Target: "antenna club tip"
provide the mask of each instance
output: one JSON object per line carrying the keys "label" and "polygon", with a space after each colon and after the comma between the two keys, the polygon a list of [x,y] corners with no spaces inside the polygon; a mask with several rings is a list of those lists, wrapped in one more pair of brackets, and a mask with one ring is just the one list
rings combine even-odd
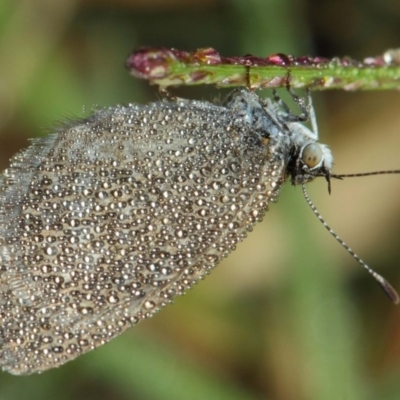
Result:
{"label": "antenna club tip", "polygon": [[391,301],[396,305],[398,305],[400,302],[400,298],[398,292],[385,280],[384,279],[381,283],[383,289]]}
{"label": "antenna club tip", "polygon": [[396,295],[393,299],[391,296],[391,299],[394,305],[398,305],[400,303],[400,299],[397,293],[396,294]]}
{"label": "antenna club tip", "polygon": [[398,304],[400,303],[400,297],[398,293],[387,280],[380,275],[374,271],[370,270],[370,272],[376,281],[378,283],[385,293],[393,303],[397,305]]}
{"label": "antenna club tip", "polygon": [[396,305],[398,305],[400,302],[400,298],[397,292],[393,293],[396,295],[392,298],[393,303]]}

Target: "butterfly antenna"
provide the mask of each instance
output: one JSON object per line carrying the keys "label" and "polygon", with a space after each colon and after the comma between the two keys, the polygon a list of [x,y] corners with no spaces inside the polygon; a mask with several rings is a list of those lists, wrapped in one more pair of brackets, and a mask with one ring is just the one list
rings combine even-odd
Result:
{"label": "butterfly antenna", "polygon": [[347,174],[331,174],[331,177],[338,179],[340,179],[352,177],[356,177],[371,176],[375,175],[394,174],[400,174],[400,170],[384,170],[382,171],[377,171],[361,173]]}
{"label": "butterfly antenna", "polygon": [[[304,183],[302,187],[304,197],[310,207],[314,213],[323,225],[328,231],[347,251],[375,280],[378,283],[385,293],[394,304],[398,304],[400,300],[399,296],[395,289],[391,286],[389,282],[366,264],[345,242],[333,231],[323,218],[311,200],[307,192]],[[352,175],[338,175],[338,177],[365,176],[363,174],[354,174]],[[378,173],[369,173],[373,175]]]}

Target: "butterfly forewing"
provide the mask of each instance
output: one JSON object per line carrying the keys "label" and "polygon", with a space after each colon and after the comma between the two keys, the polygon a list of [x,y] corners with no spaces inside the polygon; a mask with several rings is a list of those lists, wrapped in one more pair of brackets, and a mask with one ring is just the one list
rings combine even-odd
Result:
{"label": "butterfly forewing", "polygon": [[155,312],[202,278],[246,236],[246,232],[262,217],[269,203],[275,199],[284,180],[290,150],[287,141],[272,140],[265,127],[258,123],[263,112],[261,105],[250,105],[246,96],[257,99],[255,95],[246,91],[236,94],[226,107],[198,101],[164,101],[145,106],[116,107],[98,111],[87,119],[68,123],[46,138],[38,141],[12,159],[10,168],[3,173],[0,203],[0,363],[5,370],[17,374],[37,372],[59,365],[108,341],[116,335]]}

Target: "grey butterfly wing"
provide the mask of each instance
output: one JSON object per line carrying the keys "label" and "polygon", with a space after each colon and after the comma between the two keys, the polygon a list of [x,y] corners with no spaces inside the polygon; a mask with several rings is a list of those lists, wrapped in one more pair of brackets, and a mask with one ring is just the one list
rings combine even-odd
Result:
{"label": "grey butterfly wing", "polygon": [[67,124],[52,135],[33,144],[30,148],[14,157],[10,168],[3,173],[0,200],[0,317],[0,363],[5,370],[17,374],[37,372],[62,364],[102,344],[155,312],[202,278],[245,237],[246,233],[263,215],[270,201],[275,199],[284,179],[284,157],[276,158],[267,139],[256,138],[246,115],[240,115],[234,107],[224,107],[196,101],[158,102],[148,106],[128,106],[102,110],[85,120]]}

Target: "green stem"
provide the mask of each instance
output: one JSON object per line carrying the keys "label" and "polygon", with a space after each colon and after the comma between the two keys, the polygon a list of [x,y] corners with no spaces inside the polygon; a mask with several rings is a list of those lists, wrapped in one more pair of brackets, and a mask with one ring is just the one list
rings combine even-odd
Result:
{"label": "green stem", "polygon": [[289,85],[293,88],[303,88],[308,87],[314,90],[338,89],[347,90],[375,90],[400,89],[400,50],[389,50],[382,56],[368,58],[361,62],[346,58],[327,59],[318,57],[296,57],[277,54],[264,58],[250,56],[225,58],[220,56],[214,49],[202,49],[189,53],[173,49],[160,49],[146,48],[134,52],[127,61],[127,66],[132,75],[145,79],[164,88],[171,86],[188,85],[213,84],[222,87],[248,86],[254,89],[283,87]]}

